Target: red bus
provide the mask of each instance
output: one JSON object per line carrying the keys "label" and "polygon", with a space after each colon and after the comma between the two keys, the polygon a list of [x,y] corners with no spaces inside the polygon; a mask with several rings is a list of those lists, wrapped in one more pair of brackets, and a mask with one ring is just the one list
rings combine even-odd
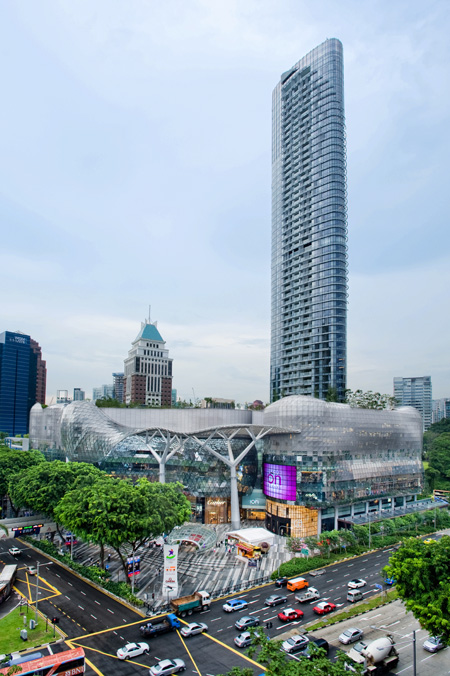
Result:
{"label": "red bus", "polygon": [[[18,664],[21,670],[16,672],[18,676],[51,676],[55,675],[62,676],[74,676],[85,673],[85,654],[83,648],[77,648],[59,653],[42,657],[28,661],[23,661]],[[0,669],[0,674],[7,674],[11,667],[7,666]],[[16,658],[9,661],[17,665]],[[26,658],[26,654],[20,658]]]}

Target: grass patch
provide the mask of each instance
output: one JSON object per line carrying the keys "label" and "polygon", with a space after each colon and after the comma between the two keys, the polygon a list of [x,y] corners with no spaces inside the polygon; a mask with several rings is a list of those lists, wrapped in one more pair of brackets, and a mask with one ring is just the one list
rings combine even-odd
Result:
{"label": "grass patch", "polygon": [[[38,615],[38,623],[35,629],[29,630],[29,620],[35,618],[35,611],[29,607],[27,616],[27,606],[18,606],[7,615],[0,620],[0,654],[6,654],[21,650],[29,649],[50,642],[53,638],[53,625],[49,623],[46,631],[46,621]],[[25,628],[27,629],[28,637],[27,641],[20,639],[20,631]],[[24,625],[24,617],[27,618],[27,626]],[[58,639],[60,634],[57,634]]]}
{"label": "grass patch", "polygon": [[389,602],[399,598],[396,589],[392,589],[363,603],[356,604],[345,610],[332,615],[328,620],[319,620],[304,627],[309,631],[313,631],[325,627],[330,626],[339,621],[352,618],[352,617],[384,605]]}

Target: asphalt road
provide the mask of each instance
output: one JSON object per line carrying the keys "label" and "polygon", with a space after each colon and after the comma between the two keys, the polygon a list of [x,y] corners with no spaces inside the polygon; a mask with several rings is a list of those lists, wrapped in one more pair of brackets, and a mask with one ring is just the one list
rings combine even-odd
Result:
{"label": "asphalt road", "polygon": [[[5,564],[15,562],[6,550],[15,543],[24,552],[18,559],[19,569],[16,586],[20,593],[34,601],[36,591],[36,578],[25,573],[25,565],[40,563],[39,608],[50,617],[57,615],[60,619],[60,627],[66,633],[72,644],[84,647],[89,665],[93,665],[97,674],[110,674],[127,675],[148,673],[148,667],[161,659],[180,658],[186,662],[186,674],[198,673],[202,676],[213,676],[226,673],[234,666],[251,667],[255,676],[263,671],[257,661],[249,658],[246,651],[235,646],[233,639],[240,632],[233,625],[243,614],[258,617],[267,634],[277,638],[288,630],[302,631],[303,626],[317,617],[313,612],[313,607],[317,602],[299,604],[285,588],[277,589],[273,583],[228,597],[245,599],[248,603],[248,609],[233,613],[225,613],[222,608],[225,599],[213,602],[209,611],[194,614],[189,620],[206,622],[209,628],[208,633],[185,639],[176,631],[150,639],[141,639],[138,626],[144,622],[142,615],[110,597],[22,543],[2,540],[0,546],[0,561]],[[317,587],[321,593],[321,599],[335,602],[338,608],[346,607],[347,582],[353,578],[364,578],[368,584],[361,590],[366,598],[377,591],[374,585],[382,583],[381,570],[388,562],[392,548],[368,554],[325,568],[326,574],[316,577],[305,574],[311,586]],[[151,654],[124,662],[116,658],[116,650],[127,642],[148,641]],[[302,608],[304,615],[301,621],[284,624],[278,619],[277,614],[286,607]],[[264,605],[264,600],[272,593],[287,595],[287,603],[271,608]],[[340,623],[332,631],[338,635],[342,630]],[[266,623],[270,621],[273,626],[267,630]],[[87,674],[95,672],[89,668]],[[389,614],[389,605],[385,613]],[[324,635],[323,630],[317,634]]]}

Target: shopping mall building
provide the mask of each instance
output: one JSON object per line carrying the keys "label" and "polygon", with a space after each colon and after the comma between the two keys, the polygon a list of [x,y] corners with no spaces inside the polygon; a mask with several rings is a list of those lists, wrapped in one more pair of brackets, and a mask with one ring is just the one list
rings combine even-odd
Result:
{"label": "shopping mall building", "polygon": [[422,422],[419,412],[409,407],[382,411],[353,408],[345,404],[330,403],[310,397],[293,395],[279,400],[262,411],[218,409],[170,409],[98,408],[93,403],[84,401],[44,408],[35,403],[30,415],[30,436],[33,447],[43,450],[47,457],[94,463],[112,475],[161,481],[180,481],[192,506],[192,520],[209,524],[231,522],[233,528],[239,528],[241,518],[264,521],[269,531],[297,536],[315,535],[323,531],[406,513],[412,509],[431,508],[416,501],[423,485],[422,446]]}

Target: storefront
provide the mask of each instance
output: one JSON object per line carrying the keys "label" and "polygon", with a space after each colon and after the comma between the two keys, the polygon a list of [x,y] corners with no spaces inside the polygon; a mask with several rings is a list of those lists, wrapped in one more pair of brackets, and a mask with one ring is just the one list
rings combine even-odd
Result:
{"label": "storefront", "polygon": [[260,489],[255,488],[250,494],[247,494],[242,497],[241,506],[241,514],[242,518],[248,520],[263,521],[265,520],[266,498]]}
{"label": "storefront", "polygon": [[217,524],[228,523],[230,520],[230,502],[229,498],[224,497],[204,498],[204,524]]}

